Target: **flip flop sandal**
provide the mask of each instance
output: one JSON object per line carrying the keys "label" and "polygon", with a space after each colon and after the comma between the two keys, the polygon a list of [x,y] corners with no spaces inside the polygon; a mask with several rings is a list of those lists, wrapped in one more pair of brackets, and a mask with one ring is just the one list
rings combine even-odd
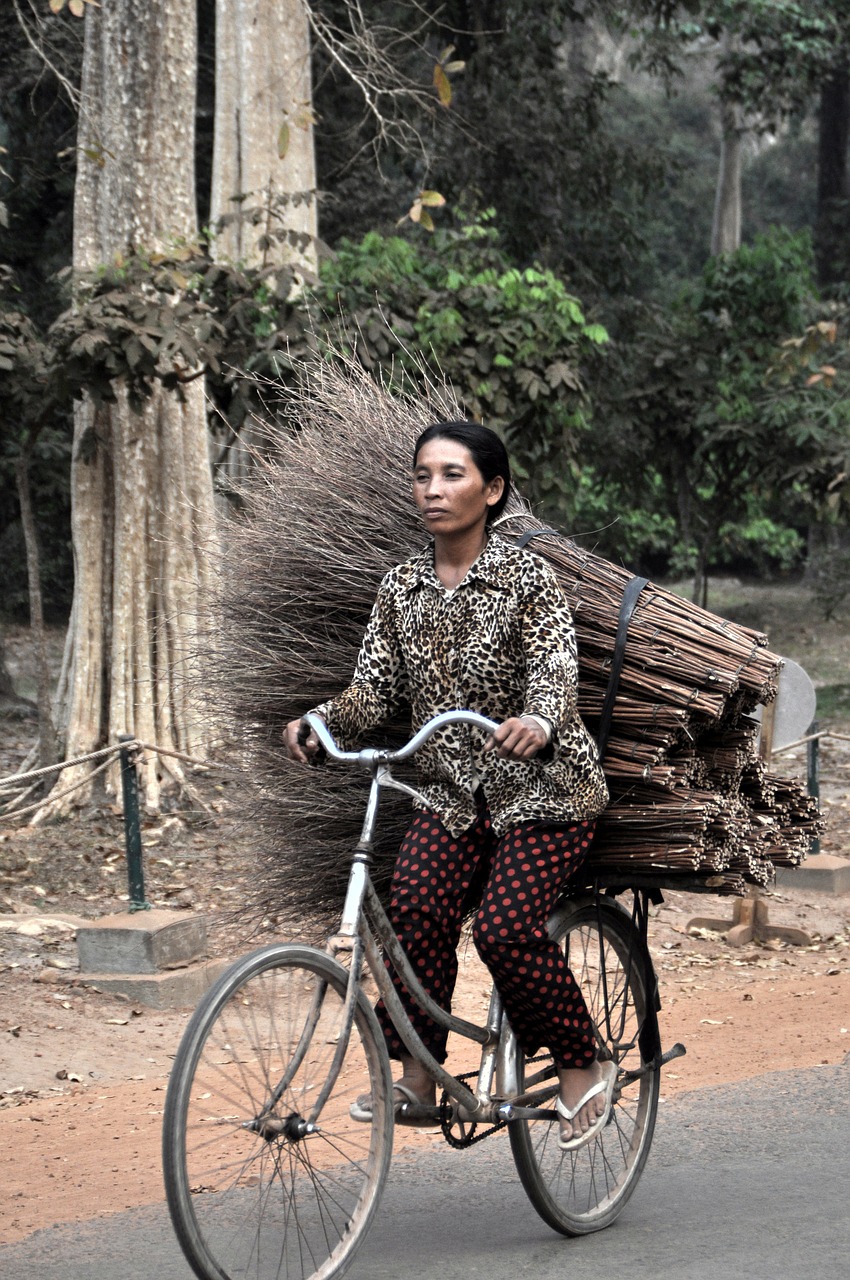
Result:
{"label": "flip flop sandal", "polygon": [[[393,1084],[393,1095],[402,1095],[394,1098],[394,1118],[396,1124],[420,1127],[432,1123],[437,1123],[437,1109],[426,1104],[407,1086],[400,1084]],[[372,1096],[367,1094],[358,1098],[349,1108],[350,1118],[363,1123],[372,1123]],[[409,1116],[404,1112],[409,1105],[419,1110],[434,1111],[434,1119],[423,1115]]]}
{"label": "flip flop sandal", "polygon": [[349,1107],[349,1116],[356,1121],[363,1123],[372,1123],[372,1099],[370,1094],[364,1094],[356,1099]]}
{"label": "flip flop sandal", "polygon": [[613,1100],[613,1093],[618,1071],[617,1064],[610,1059],[600,1064],[602,1078],[585,1093],[573,1109],[568,1109],[560,1098],[556,1099],[556,1110],[561,1117],[572,1122],[586,1104],[600,1094],[605,1094],[605,1106],[603,1112],[581,1136],[566,1139],[559,1134],[558,1145],[562,1151],[571,1151],[579,1149],[597,1136],[608,1123],[610,1118]]}

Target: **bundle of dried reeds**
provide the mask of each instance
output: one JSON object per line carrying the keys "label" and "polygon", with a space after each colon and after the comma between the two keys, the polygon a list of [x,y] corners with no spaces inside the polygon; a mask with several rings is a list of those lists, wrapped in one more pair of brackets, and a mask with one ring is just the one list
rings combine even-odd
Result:
{"label": "bundle of dried reeds", "polygon": [[[365,794],[365,780],[339,768],[304,769],[285,759],[280,736],[285,722],[346,687],[379,581],[388,568],[422,545],[425,539],[408,492],[412,440],[431,421],[465,416],[448,388],[432,381],[418,397],[390,395],[354,364],[316,364],[270,413],[268,452],[259,458],[228,538],[211,683],[240,740],[257,803],[258,899],[264,907],[319,926],[337,913]],[[755,726],[746,714],[775,696],[780,661],[766,648],[766,637],[718,618],[651,584],[638,600],[629,635],[605,763],[613,801],[601,820],[590,870],[627,884],[655,881],[741,894],[746,882],[767,883],[775,867],[802,859],[816,825],[816,807],[796,784],[772,779],[755,759]],[[592,732],[599,722],[627,571],[554,534],[533,538],[529,549],[550,561],[573,608],[580,653],[580,708]],[[376,862],[378,883],[386,883],[409,810],[408,802],[387,799]],[[497,532],[509,538],[543,527],[515,493]]]}

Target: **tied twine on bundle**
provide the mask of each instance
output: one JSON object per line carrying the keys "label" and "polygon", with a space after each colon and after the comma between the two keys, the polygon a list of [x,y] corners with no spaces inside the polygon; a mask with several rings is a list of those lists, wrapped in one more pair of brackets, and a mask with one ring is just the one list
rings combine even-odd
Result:
{"label": "tied twine on bundle", "polygon": [[[205,664],[216,714],[225,716],[241,749],[252,802],[258,855],[253,907],[317,936],[337,918],[369,785],[365,775],[342,765],[306,769],[286,758],[281,735],[284,724],[347,687],[380,580],[387,570],[421,548],[427,539],[409,493],[413,442],[428,424],[466,416],[450,388],[423,370],[423,387],[415,394],[392,394],[353,361],[311,364],[270,409],[252,473],[238,491],[240,514],[229,526],[211,652]],[[741,895],[747,883],[768,884],[777,865],[794,865],[803,859],[818,825],[817,806],[796,782],[774,777],[757,757],[754,708],[775,698],[781,660],[768,650],[765,636],[715,616],[650,583],[640,595],[632,618],[604,763],[612,802],[601,818],[587,872],[624,885],[652,883]],[[598,728],[614,644],[620,601],[630,574],[563,536],[550,533],[532,538],[527,551],[550,562],[573,610],[579,650],[579,708],[592,734]],[[410,817],[410,802],[391,793],[384,797],[373,874],[379,892],[385,896],[398,846]],[[495,532],[512,540],[544,528],[515,490]],[[369,745],[404,741],[410,725],[376,731]]]}

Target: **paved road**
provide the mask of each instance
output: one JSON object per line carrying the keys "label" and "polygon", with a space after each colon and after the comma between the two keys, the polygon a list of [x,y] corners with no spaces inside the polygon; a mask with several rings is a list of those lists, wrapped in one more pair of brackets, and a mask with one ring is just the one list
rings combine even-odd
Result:
{"label": "paved road", "polygon": [[[569,1241],[551,1232],[535,1214],[516,1180],[506,1145],[500,1137],[458,1154],[440,1145],[416,1161],[398,1160],[377,1222],[349,1274],[351,1280],[511,1280],[569,1280],[590,1275],[635,1280],[842,1280],[850,1273],[850,1057],[843,1067],[825,1067],[799,1074],[777,1073],[739,1086],[697,1091],[661,1107],[651,1158],[636,1193],[615,1226],[602,1233]],[[192,1280],[173,1240],[164,1209],[154,1207],[87,1224],[41,1231],[19,1245],[0,1247],[0,1275],[5,1280]]]}

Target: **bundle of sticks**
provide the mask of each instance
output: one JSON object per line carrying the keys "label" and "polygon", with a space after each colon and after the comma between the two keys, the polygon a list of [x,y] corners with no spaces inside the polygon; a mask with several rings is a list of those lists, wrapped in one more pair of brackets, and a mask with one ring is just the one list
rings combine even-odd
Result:
{"label": "bundle of sticks", "polygon": [[[311,366],[262,427],[266,440],[227,536],[214,642],[205,662],[218,717],[224,709],[243,751],[258,831],[257,906],[320,928],[338,912],[367,782],[344,768],[305,769],[286,760],[280,735],[284,724],[347,686],[378,584],[385,571],[423,545],[425,537],[409,494],[412,442],[429,422],[464,417],[451,389],[433,380],[414,396],[388,393],[351,361]],[[755,708],[775,698],[780,664],[762,635],[719,618],[651,583],[641,592],[630,624],[605,758],[611,803],[600,822],[588,873],[623,885],[652,883],[740,895],[748,883],[766,885],[777,867],[802,860],[818,825],[817,808],[796,782],[774,777],[757,758]],[[541,532],[528,543],[528,553],[545,557],[561,582],[573,612],[580,654],[580,710],[591,732],[597,731],[607,686],[622,595],[631,574],[560,535]],[[374,871],[379,888],[386,887],[410,804],[390,797],[385,805]],[[544,529],[519,494],[513,493],[496,533],[509,539]],[[373,741],[404,739],[408,727],[398,725]]]}
{"label": "bundle of sticks", "polygon": [[[817,806],[796,783],[771,776],[757,754],[758,726],[751,713],[776,697],[781,660],[767,648],[766,636],[722,619],[650,583],[639,596],[630,624],[604,765],[613,801],[600,821],[595,844],[595,865],[614,879],[688,877],[693,887],[740,894],[747,883],[768,884],[777,866],[795,865],[803,859],[818,828]],[[580,652],[580,709],[591,732],[598,728],[614,647],[620,601],[631,574],[560,536],[540,533],[529,544],[553,566],[572,608]],[[544,529],[528,512],[512,512],[503,527],[523,534]]]}

